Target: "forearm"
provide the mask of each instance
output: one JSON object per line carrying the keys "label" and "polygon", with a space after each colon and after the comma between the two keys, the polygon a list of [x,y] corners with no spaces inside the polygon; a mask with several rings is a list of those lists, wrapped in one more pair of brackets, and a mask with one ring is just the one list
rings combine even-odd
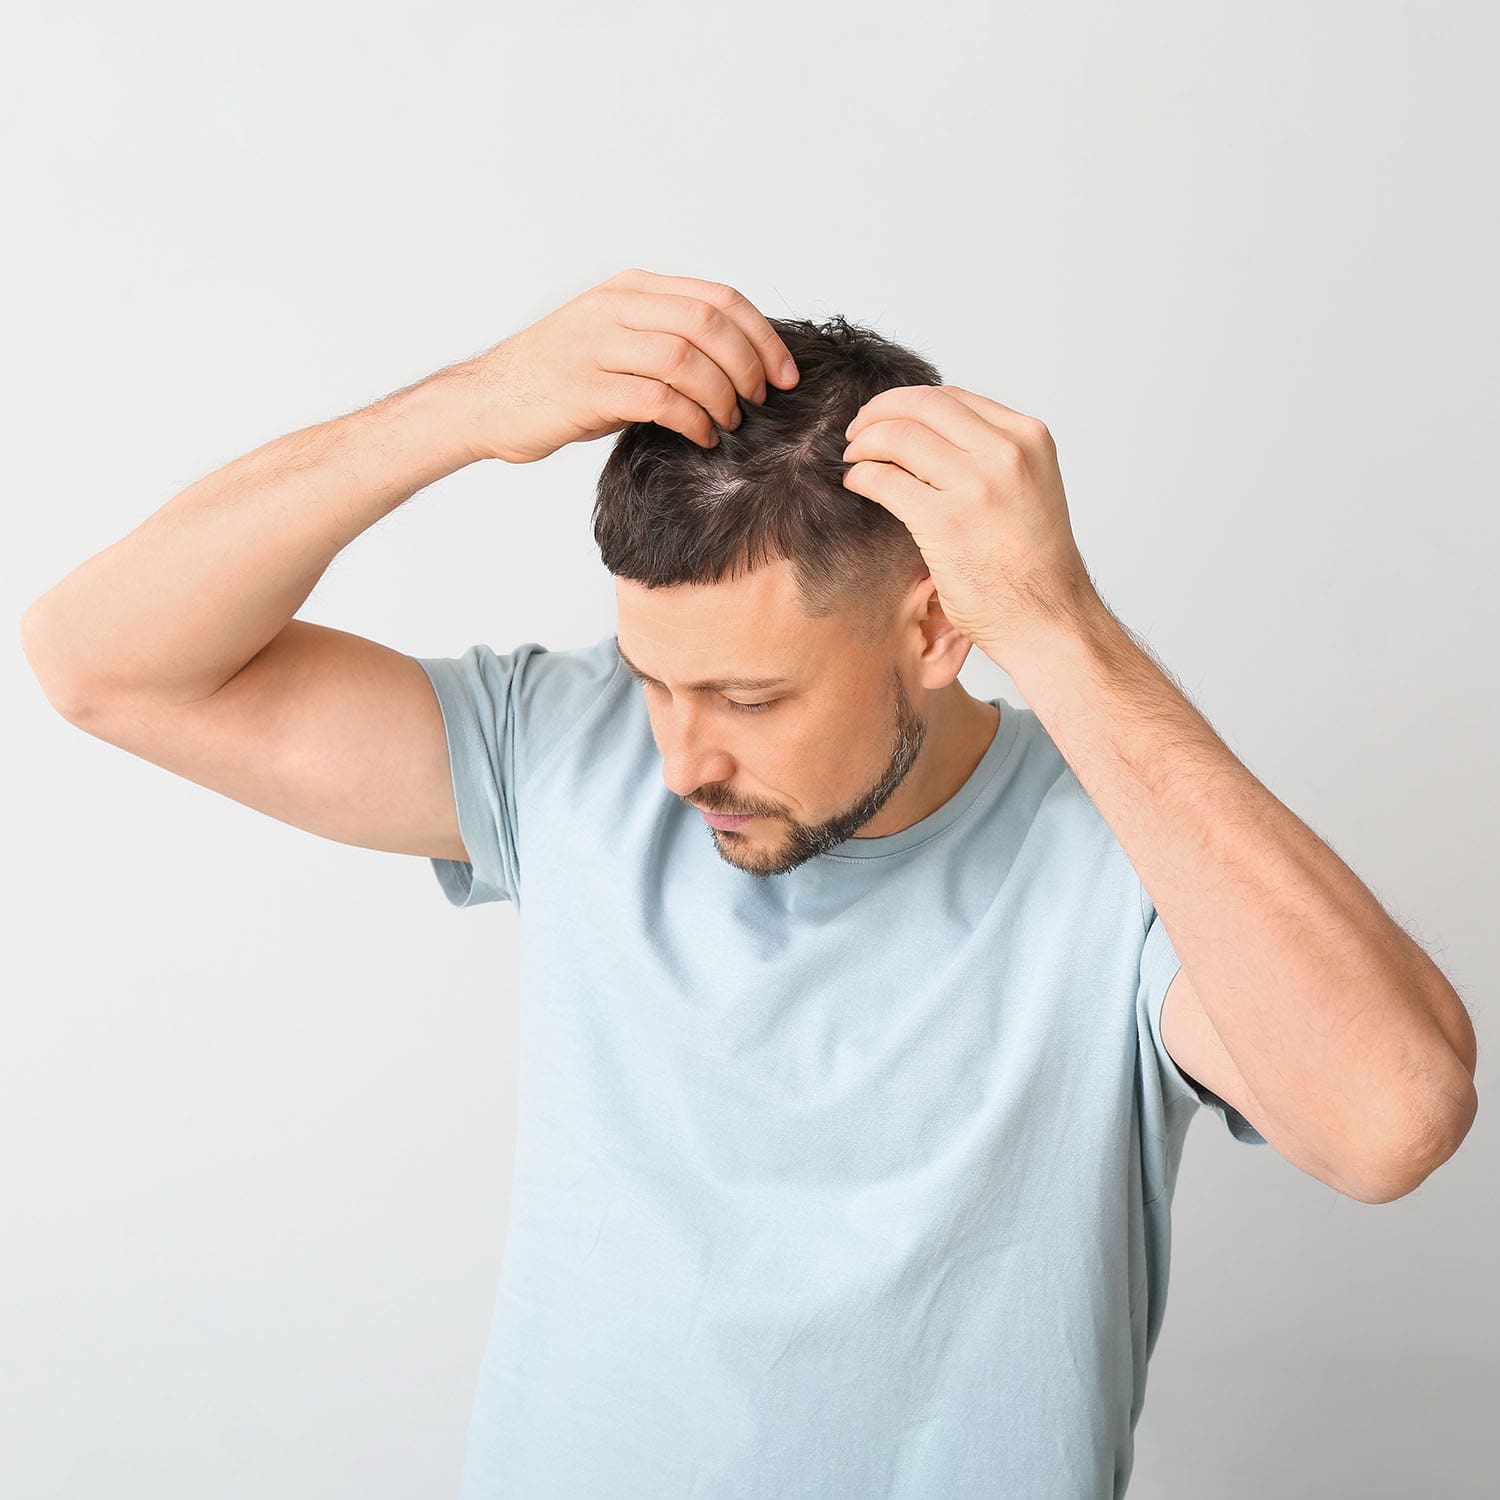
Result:
{"label": "forearm", "polygon": [[219,688],[288,624],[340,550],[419,490],[473,461],[472,388],[462,366],[451,366],[362,409],[276,438],[193,483],[120,540],[85,561],[32,604],[23,618],[22,639],[27,658],[52,702],[65,711],[110,697],[148,694],[172,703],[199,700]]}
{"label": "forearm", "polygon": [[1466,1065],[1474,1035],[1461,1001],[1431,959],[1397,924],[1343,861],[1248,771],[1121,624],[1101,605],[1080,630],[1045,633],[1009,670],[1121,843],[1157,908],[1210,1021],[1275,1131],[1334,1162],[1356,1160],[1360,1150],[1399,1149],[1398,1142],[1447,1136],[1473,1103]]}

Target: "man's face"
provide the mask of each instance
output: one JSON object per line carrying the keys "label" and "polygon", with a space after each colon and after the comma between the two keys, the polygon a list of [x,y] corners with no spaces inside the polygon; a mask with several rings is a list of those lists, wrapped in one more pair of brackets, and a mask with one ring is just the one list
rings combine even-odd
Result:
{"label": "man's face", "polygon": [[[647,679],[641,685],[669,790],[708,812],[754,815],[735,830],[704,827],[723,860],[759,877],[785,873],[854,834],[872,819],[906,777],[921,749],[925,728],[900,675],[894,648],[867,650],[851,639],[836,617],[812,620],[798,610],[789,564],[780,559],[729,582],[651,589],[617,577],[618,650]],[[721,681],[719,687],[695,687],[700,681],[730,679],[766,679],[764,686]]]}

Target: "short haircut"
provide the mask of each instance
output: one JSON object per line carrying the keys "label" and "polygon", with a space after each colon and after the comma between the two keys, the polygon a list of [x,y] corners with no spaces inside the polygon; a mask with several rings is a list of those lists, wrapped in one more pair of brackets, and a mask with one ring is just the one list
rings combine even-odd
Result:
{"label": "short haircut", "polygon": [[655,422],[630,422],[620,431],[599,477],[592,528],[608,572],[649,588],[721,582],[780,558],[790,565],[802,613],[815,619],[838,613],[857,642],[870,646],[882,636],[904,591],[927,572],[924,558],[904,523],[887,508],[843,485],[845,429],[867,400],[891,386],[942,384],[937,368],[917,353],[838,315],[823,322],[769,318],[797,364],[800,380],[788,391],[768,383],[764,405],[739,398],[742,422],[712,449]]}

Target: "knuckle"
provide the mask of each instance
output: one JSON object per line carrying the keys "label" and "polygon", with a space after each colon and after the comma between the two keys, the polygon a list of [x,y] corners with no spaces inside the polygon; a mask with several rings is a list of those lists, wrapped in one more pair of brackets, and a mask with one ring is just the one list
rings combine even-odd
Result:
{"label": "knuckle", "polygon": [[669,372],[674,373],[680,371],[689,360],[692,348],[690,341],[681,335],[669,335],[663,358],[663,366]]}
{"label": "knuckle", "polygon": [[701,300],[694,300],[689,304],[688,317],[693,331],[698,334],[704,334],[714,329],[720,323],[722,315],[716,307],[709,302]]}
{"label": "knuckle", "polygon": [[1004,435],[998,445],[997,454],[997,462],[1007,473],[1016,474],[1025,467],[1025,457],[1023,449],[1014,438]]}

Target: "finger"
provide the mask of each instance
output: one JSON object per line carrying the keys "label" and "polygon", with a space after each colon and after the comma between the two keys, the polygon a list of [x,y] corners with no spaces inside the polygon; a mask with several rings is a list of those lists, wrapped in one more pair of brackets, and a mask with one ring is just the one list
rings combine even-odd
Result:
{"label": "finger", "polygon": [[673,295],[707,303],[724,313],[737,325],[756,352],[762,370],[750,387],[751,392],[762,378],[785,388],[796,385],[799,375],[789,349],[766,317],[746,298],[734,288],[722,283],[694,278],[666,276],[632,267],[606,284],[641,293]]}
{"label": "finger", "polygon": [[967,450],[961,449],[924,422],[907,416],[872,421],[858,431],[845,450],[844,461],[850,463],[866,460],[894,463],[934,489],[956,490],[973,467]]}
{"label": "finger", "polygon": [[735,387],[721,365],[687,336],[662,331],[621,328],[608,338],[598,356],[601,370],[646,376],[668,384],[699,405],[710,419],[726,429],[738,426],[741,416]]}
{"label": "finger", "polygon": [[874,461],[860,461],[845,471],[842,481],[846,487],[882,505],[904,523],[915,538],[923,516],[931,516],[931,508],[936,499],[932,490],[920,480],[898,465]]}
{"label": "finger", "polygon": [[978,394],[956,386],[944,386],[939,388],[975,413],[983,420],[1006,434],[1025,449],[1039,443],[1044,444],[1051,440],[1050,431],[1042,420]]}
{"label": "finger", "polygon": [[713,421],[703,407],[670,385],[652,378],[628,373],[608,372],[604,400],[607,411],[625,421],[654,423],[679,433],[707,448],[715,447],[719,440]]}
{"label": "finger", "polygon": [[900,418],[913,419],[931,428],[955,447],[970,453],[981,452],[994,442],[995,431],[992,425],[967,404],[957,398],[952,388],[927,385],[891,387],[876,394],[862,406],[846,431],[851,440],[874,422]]}
{"label": "finger", "polygon": [[649,293],[628,293],[619,299],[616,315],[622,327],[646,334],[663,333],[683,339],[702,351],[707,359],[723,374],[731,406],[740,396],[748,402],[759,400],[766,379],[759,355],[739,325],[725,312],[704,301],[687,297]]}

